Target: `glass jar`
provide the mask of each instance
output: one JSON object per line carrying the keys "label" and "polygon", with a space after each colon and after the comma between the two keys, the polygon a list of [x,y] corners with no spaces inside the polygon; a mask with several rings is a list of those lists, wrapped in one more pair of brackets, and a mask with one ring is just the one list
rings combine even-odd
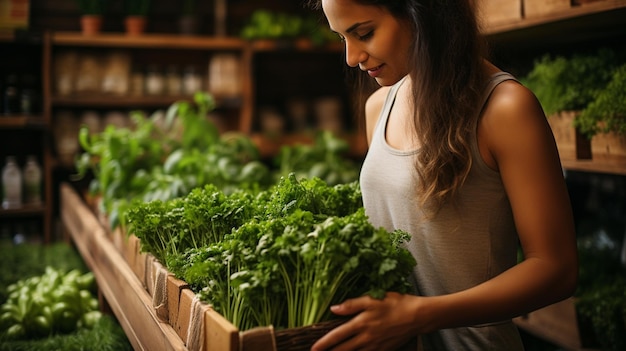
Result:
{"label": "glass jar", "polygon": [[3,196],[2,207],[6,209],[17,208],[21,207],[22,203],[22,173],[16,162],[15,156],[7,156],[5,166],[3,167],[2,174]]}
{"label": "glass jar", "polygon": [[30,205],[40,205],[42,202],[41,190],[42,172],[41,168],[34,155],[29,155],[23,170],[24,194],[24,203]]}
{"label": "glass jar", "polygon": [[183,77],[183,93],[187,95],[192,95],[197,92],[202,90],[202,79],[197,68],[193,65],[185,66]]}
{"label": "glass jar", "polygon": [[157,65],[148,65],[145,78],[145,91],[147,95],[160,95],[164,93],[165,89],[165,81],[164,76],[162,72]]}

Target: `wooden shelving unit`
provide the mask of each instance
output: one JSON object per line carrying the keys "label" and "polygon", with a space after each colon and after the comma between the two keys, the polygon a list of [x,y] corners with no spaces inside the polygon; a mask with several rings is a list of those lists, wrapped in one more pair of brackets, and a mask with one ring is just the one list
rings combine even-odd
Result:
{"label": "wooden shelving unit", "polygon": [[[207,58],[216,53],[229,52],[238,54],[240,61],[240,94],[231,96],[214,95],[220,108],[239,109],[237,128],[243,132],[249,132],[252,122],[252,87],[250,81],[250,64],[251,56],[250,47],[247,42],[238,38],[227,37],[188,36],[169,34],[146,34],[139,36],[130,36],[123,33],[103,33],[91,36],[87,36],[77,32],[51,32],[46,36],[45,43],[47,56],[44,63],[51,75],[55,49],[91,49],[99,51],[114,50],[125,50],[135,55],[147,50],[158,53],[165,53],[174,50],[186,50],[190,53],[198,54]],[[48,81],[44,89],[47,97],[49,115],[55,107],[64,107],[137,108],[164,108],[177,101],[184,100],[192,100],[191,96],[152,96],[148,95],[136,96],[129,95],[121,96],[102,94],[74,94],[67,96],[57,95],[52,87],[52,79],[48,76]],[[186,56],[181,53],[178,57],[167,56],[174,63]]]}
{"label": "wooden shelving unit", "polygon": [[[2,164],[5,156],[12,155],[18,159],[18,163],[23,161],[31,154],[37,157],[42,173],[41,190],[42,188],[42,205],[29,205],[25,204],[19,208],[9,209],[0,208],[0,224],[12,227],[11,234],[15,234],[16,228],[33,227],[33,233],[24,233],[28,236],[38,234],[37,238],[31,238],[48,243],[52,240],[52,229],[53,225],[52,212],[53,205],[48,194],[52,187],[51,179],[45,175],[47,167],[45,156],[47,141],[47,134],[49,125],[42,111],[35,111],[31,114],[20,114],[0,115],[0,155]],[[2,54],[0,61],[0,73],[15,73],[21,75],[29,74],[36,78],[40,76],[43,78],[42,65],[42,44],[40,35],[19,31],[14,32],[0,32],[0,50]],[[38,96],[40,90],[37,83],[32,88]],[[26,138],[26,144],[22,145],[20,141]]]}

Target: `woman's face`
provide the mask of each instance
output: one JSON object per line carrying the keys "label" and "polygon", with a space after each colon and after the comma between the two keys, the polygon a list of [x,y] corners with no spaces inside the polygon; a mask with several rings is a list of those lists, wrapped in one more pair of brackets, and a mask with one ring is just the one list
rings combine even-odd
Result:
{"label": "woman's face", "polygon": [[386,86],[393,85],[409,73],[409,55],[413,38],[409,28],[384,8],[376,6],[368,6],[359,4],[353,0],[322,0],[322,7],[331,29],[340,35],[345,45],[346,62],[351,67],[357,67],[366,72],[377,81],[379,85]]}

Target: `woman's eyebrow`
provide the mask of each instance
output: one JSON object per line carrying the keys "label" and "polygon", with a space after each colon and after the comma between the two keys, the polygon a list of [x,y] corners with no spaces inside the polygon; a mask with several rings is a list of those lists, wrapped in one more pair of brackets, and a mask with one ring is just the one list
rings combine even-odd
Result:
{"label": "woman's eyebrow", "polygon": [[359,26],[369,23],[373,21],[367,21],[365,22],[358,22],[354,24],[347,29],[346,28],[346,33],[351,33],[355,31]]}

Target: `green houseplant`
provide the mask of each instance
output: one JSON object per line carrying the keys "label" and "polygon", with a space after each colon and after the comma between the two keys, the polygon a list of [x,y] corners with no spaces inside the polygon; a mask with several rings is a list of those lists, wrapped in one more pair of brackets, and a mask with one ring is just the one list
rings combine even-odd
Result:
{"label": "green houseplant", "polygon": [[604,88],[611,79],[613,71],[617,65],[618,59],[614,51],[607,49],[600,49],[596,53],[588,54],[574,54],[570,56],[560,56],[544,55],[535,62],[532,70],[521,81],[536,94],[548,116],[563,111],[580,111],[593,101]]}
{"label": "green houseplant", "polygon": [[609,121],[605,120],[612,115],[590,111],[585,112],[592,104],[601,105],[614,99],[606,96],[597,102],[600,96],[608,94],[607,88],[622,60],[616,51],[605,48],[601,48],[595,52],[587,53],[578,53],[568,56],[561,56],[544,55],[536,61],[531,71],[520,81],[534,92],[541,103],[553,130],[562,159],[590,159],[595,151],[606,148],[597,146],[592,153],[592,138],[596,135],[619,130],[619,124],[625,125],[624,118],[614,117]]}
{"label": "green houseplant", "polygon": [[181,13],[179,19],[179,30],[181,34],[191,35],[198,33],[200,20],[199,15],[197,11],[197,0],[183,0],[181,3]]}
{"label": "green houseplant", "polygon": [[594,135],[598,133],[605,133],[612,132],[626,136],[626,63],[614,70],[613,77],[606,87],[597,96],[581,113],[575,124],[582,132],[590,135]]}

